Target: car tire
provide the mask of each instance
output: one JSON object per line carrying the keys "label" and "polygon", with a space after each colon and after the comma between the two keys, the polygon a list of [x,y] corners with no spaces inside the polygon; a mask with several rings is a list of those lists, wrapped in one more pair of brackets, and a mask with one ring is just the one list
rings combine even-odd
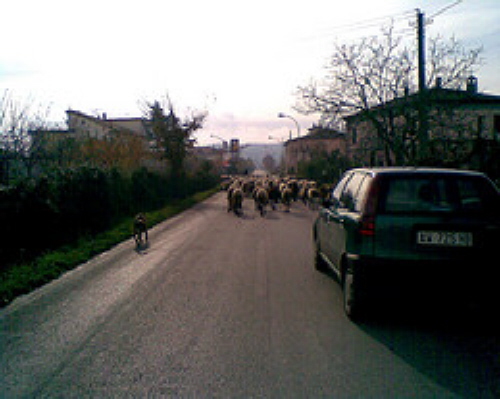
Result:
{"label": "car tire", "polygon": [[320,253],[319,249],[316,249],[314,259],[315,269],[320,272],[325,272],[328,270],[327,266]]}
{"label": "car tire", "polygon": [[319,244],[315,238],[314,243],[314,265],[316,270],[320,272],[326,272],[327,270],[327,266],[324,260],[321,255],[320,251],[320,247]]}
{"label": "car tire", "polygon": [[353,270],[346,270],[343,276],[342,281],[343,301],[343,305],[344,311],[348,318],[353,321],[360,321],[362,317],[362,305],[359,294],[357,281],[356,274]]}

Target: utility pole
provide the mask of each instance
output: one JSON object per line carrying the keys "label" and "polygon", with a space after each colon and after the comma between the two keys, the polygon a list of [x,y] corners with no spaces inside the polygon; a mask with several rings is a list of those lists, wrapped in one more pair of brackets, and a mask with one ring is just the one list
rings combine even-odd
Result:
{"label": "utility pole", "polygon": [[423,92],[426,88],[426,84],[425,79],[426,79],[425,66],[425,43],[424,20],[424,14],[417,8],[417,35],[418,57],[418,82],[419,92]]}
{"label": "utility pole", "polygon": [[426,86],[425,59],[425,35],[424,28],[425,24],[424,19],[424,14],[417,8],[417,37],[418,59],[418,86],[419,90],[418,95],[418,104],[419,126],[418,132],[419,146],[417,161],[420,164],[427,163],[428,155],[428,143],[429,139],[428,134],[428,110]]}

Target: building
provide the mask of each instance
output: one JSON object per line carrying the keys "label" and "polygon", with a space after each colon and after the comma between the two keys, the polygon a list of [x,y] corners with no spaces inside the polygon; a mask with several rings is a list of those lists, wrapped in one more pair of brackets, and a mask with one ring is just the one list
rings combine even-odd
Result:
{"label": "building", "polygon": [[500,96],[478,93],[477,78],[472,76],[468,78],[465,91],[442,88],[440,79],[436,79],[436,85],[422,93],[408,94],[378,106],[357,113],[345,118],[347,135],[346,150],[348,155],[354,163],[361,165],[377,166],[421,164],[479,169],[487,172],[498,167],[498,161],[500,137]]}
{"label": "building", "polygon": [[[163,154],[152,131],[152,123],[149,119],[137,117],[119,118],[108,118],[105,113],[98,116],[92,116],[76,110],[67,110],[67,129],[53,130],[42,129],[30,131],[32,146],[31,158],[37,158],[37,165],[42,169],[57,164],[62,167],[85,165],[104,168],[118,168],[124,170],[132,170],[142,167],[162,172],[168,169],[163,158]],[[227,160],[227,156],[235,154],[228,152],[227,144],[224,150],[202,147],[195,147],[195,140],[191,139],[186,142],[187,156],[186,161],[189,166],[195,167],[203,161],[208,161],[221,168]],[[235,139],[231,143],[231,151],[239,151],[239,140]],[[0,161],[0,172],[5,169]]]}
{"label": "building", "polygon": [[91,116],[75,110],[67,110],[67,123],[69,131],[73,134],[75,138],[87,138],[104,139],[118,132],[122,134],[131,134],[142,137],[149,138],[151,137],[148,120],[144,118],[118,118],[108,119],[105,113],[100,116]]}
{"label": "building", "polygon": [[67,129],[37,129],[29,132],[31,144],[29,158],[36,163],[36,168],[39,172],[56,165],[60,167],[69,167],[82,164],[91,166],[109,168],[117,167],[122,169],[131,170],[140,166],[157,167],[157,162],[151,156],[151,152],[156,148],[149,121],[143,118],[116,118],[110,119],[104,114],[100,116],[92,116],[76,110],[67,110]]}
{"label": "building", "polygon": [[28,131],[31,138],[32,152],[52,152],[62,145],[66,147],[70,141],[83,141],[87,139],[99,141],[100,140],[110,140],[119,137],[137,137],[146,140],[151,146],[153,137],[150,130],[148,121],[143,118],[120,118],[108,119],[105,113],[101,116],[91,116],[76,110],[67,110],[67,129],[39,129]]}
{"label": "building", "polygon": [[323,154],[330,154],[335,151],[339,151],[342,155],[346,153],[346,141],[344,133],[335,130],[316,126],[309,129],[309,133],[305,136],[289,140],[284,144],[285,148],[285,167],[288,174],[296,174],[300,163],[310,161],[316,156]]}

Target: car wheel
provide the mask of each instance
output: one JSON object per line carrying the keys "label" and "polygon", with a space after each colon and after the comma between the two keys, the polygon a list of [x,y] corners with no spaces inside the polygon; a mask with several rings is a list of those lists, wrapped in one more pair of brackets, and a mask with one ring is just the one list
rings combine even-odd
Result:
{"label": "car wheel", "polygon": [[361,317],[361,310],[359,294],[357,291],[356,280],[356,274],[352,271],[349,270],[345,272],[342,280],[343,296],[343,304],[344,310],[349,319],[355,321],[359,321]]}
{"label": "car wheel", "polygon": [[320,253],[319,247],[318,243],[315,243],[314,261],[315,269],[318,271],[322,272],[326,272],[327,270],[327,266]]}
{"label": "car wheel", "polygon": [[316,231],[314,229],[313,234],[314,256],[314,265],[316,270],[322,272],[326,272],[327,270],[327,266],[324,260],[321,255],[320,250],[320,246]]}

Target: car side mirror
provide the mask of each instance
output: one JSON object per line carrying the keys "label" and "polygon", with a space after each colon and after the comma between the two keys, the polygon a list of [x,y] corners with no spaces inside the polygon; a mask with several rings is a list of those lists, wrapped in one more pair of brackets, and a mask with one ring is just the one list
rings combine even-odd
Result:
{"label": "car side mirror", "polygon": [[334,202],[332,200],[328,199],[323,199],[322,204],[323,207],[325,208],[329,208],[333,206]]}
{"label": "car side mirror", "polygon": [[337,199],[333,198],[328,198],[330,199],[324,199],[322,203],[323,207],[326,208],[336,208],[341,207],[343,206],[342,202]]}

